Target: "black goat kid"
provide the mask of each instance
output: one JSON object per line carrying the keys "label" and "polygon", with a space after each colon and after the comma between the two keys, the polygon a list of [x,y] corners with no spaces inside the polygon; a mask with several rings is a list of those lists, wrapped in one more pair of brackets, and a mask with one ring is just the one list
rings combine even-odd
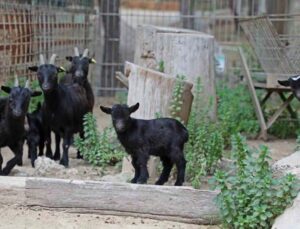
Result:
{"label": "black goat kid", "polygon": [[29,81],[26,82],[25,87],[20,87],[17,77],[15,79],[15,86],[11,88],[10,87],[2,86],[1,88],[4,92],[9,93],[9,96],[6,100],[5,109],[2,111],[0,123],[0,147],[8,146],[14,154],[14,156],[11,160],[7,162],[6,166],[2,171],[2,167],[3,159],[0,152],[0,175],[8,175],[16,164],[22,165],[23,146],[25,137],[25,129],[24,125],[25,121],[25,117],[29,106],[30,98],[36,96],[41,95],[41,92],[31,91],[29,87]]}
{"label": "black goat kid", "polygon": [[162,185],[167,182],[174,162],[178,171],[175,186],[181,186],[184,182],[186,162],[183,152],[184,145],[188,140],[188,131],[179,121],[169,118],[161,118],[149,120],[144,120],[132,118],[131,119],[130,114],[136,111],[139,107],[139,102],[136,105],[129,107],[125,105],[116,104],[111,108],[100,106],[100,109],[104,112],[111,115],[114,128],[117,134],[118,139],[124,147],[127,153],[131,155],[132,160],[132,164],[135,170],[135,175],[131,182],[134,183],[146,183],[148,178],[147,163],[150,155],[159,156],[163,165],[163,170],[159,178],[156,182],[157,185]]}
{"label": "black goat kid", "polygon": [[[46,138],[45,134],[43,116],[41,103],[38,103],[37,109],[33,111],[33,112],[26,115],[27,117],[29,128],[26,134],[26,139],[28,147],[28,156],[30,157],[31,161],[32,167],[34,167],[34,162],[37,158],[37,148],[39,148],[39,156],[43,156],[44,145]],[[52,153],[51,148],[46,150],[46,156],[51,157],[52,157]],[[46,146],[50,147],[49,145]],[[49,154],[50,151],[50,156]]]}
{"label": "black goat kid", "polygon": [[[73,84],[67,85],[58,83],[57,73],[62,70],[53,64],[57,55],[53,54],[48,65],[46,64],[42,55],[40,57],[40,65],[38,66],[30,67],[29,69],[37,72],[38,80],[41,87],[44,93],[44,103],[43,120],[45,120],[45,124],[47,131],[46,140],[47,144],[51,144],[50,131],[51,130],[58,136],[62,136],[63,140],[63,155],[60,161],[60,163],[67,167],[69,164],[68,151],[73,139],[73,134],[78,133],[83,137],[83,117],[89,110],[87,98],[85,89],[81,86],[77,84]],[[54,158],[59,160],[60,156],[56,150]],[[59,148],[59,144],[57,143],[57,148]]]}

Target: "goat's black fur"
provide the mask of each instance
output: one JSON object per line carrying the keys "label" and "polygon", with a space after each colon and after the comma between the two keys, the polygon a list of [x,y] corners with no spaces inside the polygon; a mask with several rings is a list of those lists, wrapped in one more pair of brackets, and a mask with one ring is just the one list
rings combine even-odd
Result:
{"label": "goat's black fur", "polygon": [[32,92],[29,88],[19,87],[19,86],[11,88],[10,87],[2,86],[1,89],[7,93],[10,93],[8,98],[1,99],[1,106],[3,110],[1,111],[0,128],[0,147],[8,146],[13,152],[14,156],[11,160],[7,162],[6,166],[2,171],[2,167],[3,159],[0,152],[0,175],[8,175],[13,168],[17,164],[22,165],[23,146],[25,137],[25,128],[24,126],[25,122],[25,118],[28,108],[31,96],[36,96],[41,95],[41,92]]}
{"label": "goat's black fur", "polygon": [[[27,131],[26,135],[26,139],[28,147],[28,156],[30,157],[31,161],[32,167],[34,167],[34,163],[37,158],[37,148],[39,148],[39,156],[43,155],[44,146],[46,139],[44,125],[42,109],[41,103],[39,103],[36,109],[31,113],[27,113],[27,117],[29,128]],[[51,153],[51,149],[47,149],[47,156],[49,157],[53,156],[50,154],[49,156],[49,150]]]}
{"label": "goat's black fur", "polygon": [[[89,110],[86,92],[84,88],[77,84],[59,84],[57,76],[59,68],[51,64],[44,64],[37,67],[32,67],[29,69],[37,71],[39,83],[44,93],[44,108],[43,117],[47,131],[46,140],[47,144],[51,144],[50,131],[51,129],[58,137],[58,134],[63,137],[63,155],[60,161],[60,163],[67,167],[69,165],[68,150],[72,142],[73,134],[79,132],[80,136],[83,137],[83,117]],[[60,158],[59,145],[59,141],[57,144],[57,149],[55,152],[54,159]]]}
{"label": "goat's black fur", "polygon": [[148,178],[147,163],[150,155],[159,156],[163,165],[163,170],[160,177],[155,184],[162,185],[167,182],[174,163],[176,166],[178,171],[175,186],[180,186],[184,183],[186,161],[183,153],[184,145],[188,140],[188,130],[178,121],[171,118],[163,118],[148,120],[136,119],[130,117],[130,114],[136,111],[139,106],[139,102],[136,105],[129,107],[125,105],[116,104],[111,108],[100,106],[100,109],[104,112],[111,115],[114,128],[117,134],[118,139],[124,147],[127,153],[131,155],[132,159],[132,164],[135,169],[135,175],[131,182],[134,183],[146,183]]}

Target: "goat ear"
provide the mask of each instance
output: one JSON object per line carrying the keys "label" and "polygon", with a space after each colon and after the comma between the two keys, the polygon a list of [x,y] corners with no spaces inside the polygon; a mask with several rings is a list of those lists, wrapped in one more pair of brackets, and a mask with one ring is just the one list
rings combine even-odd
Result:
{"label": "goat ear", "polygon": [[1,89],[5,92],[9,94],[11,90],[11,88],[7,86],[1,86]]}
{"label": "goat ear", "polygon": [[96,64],[97,63],[95,59],[94,58],[90,58],[89,61],[90,64]]}
{"label": "goat ear", "polygon": [[103,112],[107,114],[111,114],[111,108],[106,107],[102,106],[100,106],[100,108]]}
{"label": "goat ear", "polygon": [[34,91],[31,93],[31,97],[34,97],[42,95],[42,92],[40,91]]}
{"label": "goat ear", "polygon": [[278,83],[283,86],[287,87],[290,86],[290,81],[288,80],[278,80]]}
{"label": "goat ear", "polygon": [[66,56],[66,58],[65,56],[66,60],[70,61],[71,63],[73,59],[73,57],[71,56]]}
{"label": "goat ear", "polygon": [[28,69],[34,72],[37,72],[38,70],[38,66],[31,66],[29,67],[28,68]]}
{"label": "goat ear", "polygon": [[136,103],[136,104],[130,107],[129,108],[130,113],[132,113],[136,111],[139,107],[139,103]]}
{"label": "goat ear", "polygon": [[61,72],[66,72],[65,68],[61,66],[59,67],[57,67],[57,71],[60,73]]}

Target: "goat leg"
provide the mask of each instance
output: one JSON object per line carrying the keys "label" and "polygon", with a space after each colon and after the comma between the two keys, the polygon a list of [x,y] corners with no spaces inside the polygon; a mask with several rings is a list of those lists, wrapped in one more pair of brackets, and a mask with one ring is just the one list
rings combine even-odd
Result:
{"label": "goat leg", "polygon": [[137,163],[139,167],[140,171],[139,178],[138,176],[137,183],[140,184],[146,184],[149,177],[148,169],[147,168],[147,164],[149,156],[148,154],[141,154],[143,155],[138,155],[138,158]]}
{"label": "goat leg", "polygon": [[140,169],[137,163],[137,159],[136,157],[132,157],[132,161],[131,162],[135,170],[135,174],[133,180],[132,178],[131,183],[137,183],[138,178],[140,175]]}
{"label": "goat leg", "polygon": [[10,146],[10,148],[13,152],[15,156],[9,161],[7,163],[5,167],[2,172],[4,176],[5,175],[8,175],[14,167],[16,165],[22,160],[22,143],[18,143],[17,146]]}
{"label": "goat leg", "polygon": [[161,160],[163,165],[163,169],[159,179],[157,180],[155,184],[158,185],[162,185],[166,182],[168,181],[170,175],[171,169],[172,171],[173,164],[169,158],[165,157],[161,157]]}
{"label": "goat leg", "polygon": [[53,159],[56,160],[60,160],[60,144],[61,138],[59,133],[55,133],[55,137],[56,145],[55,151]]}
{"label": "goat leg", "polygon": [[63,146],[63,153],[61,161],[60,159],[60,164],[65,165],[63,166],[67,167],[69,166],[69,162],[68,151],[72,141],[72,134],[71,134],[66,131],[65,135],[64,133]]}

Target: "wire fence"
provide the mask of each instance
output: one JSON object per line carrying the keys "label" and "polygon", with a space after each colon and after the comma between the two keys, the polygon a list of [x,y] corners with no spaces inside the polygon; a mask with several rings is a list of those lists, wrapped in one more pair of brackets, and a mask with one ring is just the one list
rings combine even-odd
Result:
{"label": "wire fence", "polygon": [[[218,44],[228,47],[242,44],[247,47],[243,32],[238,23],[240,19],[251,18],[265,13],[269,14],[283,43],[288,45],[289,52],[294,52],[299,45],[300,23],[300,2],[296,0],[10,0],[0,1],[0,80],[4,81],[15,73],[27,76],[31,74],[26,70],[29,65],[36,64],[38,59],[38,54],[42,53],[49,57],[53,53],[58,54],[58,63],[64,65],[69,64],[64,60],[64,56],[73,54],[73,47],[77,45],[80,49],[89,48],[95,56],[97,63],[92,69],[91,77],[95,91],[97,95],[123,90],[122,86],[115,78],[115,72],[123,69],[124,61],[133,61],[136,38],[136,29],[139,24],[146,24],[193,29],[206,33],[214,35]],[[253,58],[249,47],[249,64],[252,69],[259,68],[255,58]],[[232,63],[231,50],[226,58]]]}
{"label": "wire fence", "polygon": [[15,73],[21,76],[29,76],[30,72],[26,68],[31,65],[37,64],[38,56],[42,52],[48,59],[52,53],[58,54],[58,64],[63,64],[63,59],[68,54],[72,54],[73,46],[81,46],[93,49],[92,38],[94,35],[94,25],[92,16],[94,8],[80,5],[80,0],[76,6],[73,4],[66,5],[61,3],[67,3],[67,1],[57,1],[38,1],[36,5],[33,0],[32,3],[18,3],[18,1],[0,2],[0,76],[2,81],[5,81]]}

